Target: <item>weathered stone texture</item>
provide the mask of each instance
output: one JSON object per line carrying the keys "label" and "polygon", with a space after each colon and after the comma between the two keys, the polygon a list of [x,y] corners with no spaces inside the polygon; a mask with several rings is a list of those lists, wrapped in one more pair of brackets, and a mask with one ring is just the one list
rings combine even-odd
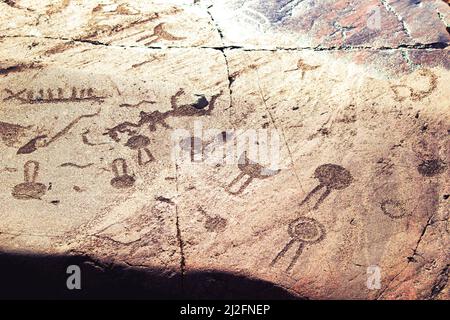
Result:
{"label": "weathered stone texture", "polygon": [[[200,270],[219,270],[273,282],[296,296],[318,299],[448,299],[448,245],[450,122],[448,27],[450,7],[443,1],[372,0],[368,1],[238,1],[62,1],[1,1],[0,38],[0,250],[7,252],[28,252],[52,254],[85,254],[94,258],[138,268],[157,268],[162,274],[187,276]],[[255,173],[258,167],[173,161],[173,132],[182,128],[191,134],[198,123],[205,129],[225,131],[268,129],[280,136],[280,165],[267,178]],[[381,289],[372,290],[367,287],[367,268],[374,265],[382,269]],[[241,191],[233,179],[251,177]],[[233,146],[236,136],[232,136],[216,148]],[[203,137],[204,145],[215,137]]]}

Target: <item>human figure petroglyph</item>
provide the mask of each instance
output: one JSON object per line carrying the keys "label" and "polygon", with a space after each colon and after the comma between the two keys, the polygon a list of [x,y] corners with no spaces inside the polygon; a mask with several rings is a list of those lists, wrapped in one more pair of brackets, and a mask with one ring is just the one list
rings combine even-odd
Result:
{"label": "human figure petroglyph", "polygon": [[[40,199],[45,194],[47,190],[47,186],[41,183],[36,182],[38,176],[39,170],[39,163],[36,161],[30,161],[25,162],[24,169],[24,182],[17,185],[13,188],[12,192],[12,196],[17,199],[21,200]],[[32,168],[32,173],[30,176],[30,171]]]}
{"label": "human figure petroglyph", "polygon": [[[112,165],[112,169],[114,174],[114,178],[110,181],[111,186],[112,186],[117,189],[124,189],[129,188],[133,186],[136,180],[135,177],[128,174],[128,169],[126,161],[122,158],[118,158],[113,161]],[[121,167],[121,171],[119,171],[119,166]]]}
{"label": "human figure petroglyph", "polygon": [[140,118],[137,123],[127,121],[119,124],[111,129],[107,129],[105,135],[107,135],[116,142],[120,142],[119,133],[125,133],[131,136],[137,134],[138,129],[147,124],[150,131],[156,131],[157,124],[159,124],[165,128],[170,129],[172,128],[166,123],[166,119],[173,117],[189,117],[210,115],[214,109],[217,98],[224,92],[221,91],[218,95],[213,95],[209,101],[208,101],[204,95],[199,95],[197,101],[192,104],[178,106],[177,102],[177,98],[183,94],[184,94],[184,90],[180,89],[171,99],[172,110],[164,112],[157,111],[147,112],[141,111],[139,117]]}
{"label": "human figure petroglyph", "polygon": [[[274,170],[268,169],[264,167],[260,164],[252,161],[247,157],[247,152],[245,152],[239,157],[238,167],[241,172],[225,189],[229,194],[236,195],[241,194],[250,184],[254,179],[266,179],[277,174],[282,170]],[[243,179],[246,175],[247,176],[246,180],[243,182],[237,191],[230,190]]]}
{"label": "human figure petroglyph", "polygon": [[17,154],[29,154],[35,152],[39,148],[43,148],[48,146],[59,139],[63,136],[67,134],[81,119],[94,117],[100,114],[100,110],[93,114],[82,115],[76,118],[70,123],[55,135],[48,139],[48,135],[39,135],[33,138],[28,142],[24,145],[18,149]]}
{"label": "human figure petroglyph", "polygon": [[286,270],[287,272],[290,271],[298,260],[305,246],[308,245],[315,244],[322,241],[325,237],[325,227],[316,220],[312,218],[301,217],[292,221],[291,221],[288,227],[288,233],[291,239],[272,261],[269,265],[272,267],[282,258],[293,245],[297,242],[299,245],[291,261]]}
{"label": "human figure petroglyph", "polygon": [[[150,139],[147,137],[143,135],[138,135],[130,137],[125,145],[126,146],[133,150],[137,150],[138,152],[138,164],[142,166],[151,162],[155,161],[154,157],[148,148],[148,147],[150,143]],[[143,153],[145,153],[147,157],[145,161]]]}
{"label": "human figure petroglyph", "polygon": [[88,101],[102,103],[106,97],[104,96],[98,96],[94,95],[94,89],[90,88],[84,89],[77,89],[76,87],[72,87],[70,96],[66,96],[63,89],[59,88],[55,90],[51,89],[43,90],[45,89],[39,89],[36,93],[32,90],[23,89],[15,92],[10,89],[4,89],[4,91],[10,95],[3,99],[3,101],[7,101],[14,100],[21,102],[23,104],[49,104],[56,103],[79,102],[83,102]]}
{"label": "human figure petroglyph", "polygon": [[315,171],[314,177],[319,180],[319,185],[312,190],[305,198],[301,203],[300,206],[304,205],[313,195],[323,188],[325,188],[324,193],[320,197],[312,209],[318,209],[319,205],[323,202],[333,189],[336,190],[341,190],[346,188],[353,182],[353,178],[349,171],[341,166],[333,164],[325,164],[318,167]]}

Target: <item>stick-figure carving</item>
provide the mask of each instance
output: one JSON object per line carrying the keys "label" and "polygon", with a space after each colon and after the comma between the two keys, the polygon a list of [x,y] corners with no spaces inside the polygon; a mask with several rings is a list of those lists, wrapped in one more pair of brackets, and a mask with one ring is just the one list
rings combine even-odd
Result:
{"label": "stick-figure carving", "polygon": [[[39,199],[46,194],[47,186],[41,183],[36,182],[38,176],[39,170],[39,163],[35,161],[27,161],[24,166],[24,182],[15,186],[12,191],[12,195],[14,198],[22,200]],[[31,177],[30,174],[31,167],[33,167],[32,172]]]}
{"label": "stick-figure carving", "polygon": [[[244,152],[240,157],[238,163],[238,167],[241,172],[224,190],[233,195],[237,195],[242,193],[249,185],[255,178],[260,179],[265,179],[273,176],[279,173],[282,170],[271,170],[264,167],[262,165],[252,161],[247,157],[247,152]],[[237,184],[245,175],[248,178],[245,180],[237,191],[232,191],[233,186]]]}
{"label": "stick-figure carving", "polygon": [[[138,152],[138,164],[140,165],[144,165],[149,163],[155,160],[154,156],[152,154],[148,148],[147,148],[150,143],[150,139],[148,137],[141,135],[138,135],[130,137],[125,145],[126,146],[133,150],[137,150]],[[143,156],[142,151],[144,151],[147,156],[147,160],[143,162]]]}
{"label": "stick-figure carving", "polygon": [[[135,178],[127,173],[127,165],[125,159],[121,158],[118,158],[113,161],[112,167],[115,177],[111,180],[110,184],[115,188],[120,189],[129,188],[133,186],[135,182]],[[119,165],[121,165],[122,173],[119,172]]]}
{"label": "stick-figure carving", "polygon": [[317,209],[319,206],[331,192],[333,189],[337,190],[341,190],[346,188],[353,182],[353,178],[349,171],[341,166],[333,164],[325,164],[318,167],[315,171],[314,177],[319,180],[319,185],[314,188],[306,197],[301,203],[300,206],[304,204],[316,193],[323,188],[325,188],[325,192],[321,195],[319,199],[314,206],[313,209]]}
{"label": "stick-figure carving", "polygon": [[145,47],[159,40],[163,40],[174,41],[186,39],[185,37],[177,37],[171,34],[167,31],[166,32],[165,27],[166,23],[163,22],[155,26],[153,30],[153,33],[149,35],[146,35],[138,39],[137,42],[141,42],[148,39],[153,38],[152,40],[144,43]]}
{"label": "stick-figure carving", "polygon": [[272,261],[269,265],[272,267],[281,259],[292,246],[297,241],[299,245],[289,265],[286,270],[287,272],[291,270],[294,266],[301,254],[303,250],[305,245],[309,245],[317,243],[323,240],[325,236],[325,228],[317,220],[310,218],[305,217],[301,217],[292,221],[291,221],[288,227],[288,233],[291,239]]}
{"label": "stick-figure carving", "polygon": [[305,63],[303,59],[299,59],[297,63],[297,68],[295,69],[284,71],[287,72],[295,71],[299,70],[303,73],[301,73],[301,78],[303,79],[307,71],[312,71],[316,69],[320,68],[320,65],[310,65]]}

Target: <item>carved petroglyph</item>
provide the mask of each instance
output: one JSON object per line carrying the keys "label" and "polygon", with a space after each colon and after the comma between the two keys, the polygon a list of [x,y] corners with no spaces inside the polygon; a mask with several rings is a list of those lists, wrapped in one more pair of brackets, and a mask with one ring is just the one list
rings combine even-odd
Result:
{"label": "carved petroglyph", "polygon": [[346,188],[353,182],[353,178],[349,171],[341,166],[333,164],[325,164],[318,167],[315,171],[314,177],[319,180],[319,185],[312,190],[305,198],[301,203],[300,206],[304,205],[312,196],[323,188],[325,188],[324,193],[320,197],[312,209],[317,209],[319,206],[333,190],[341,190]]}
{"label": "carved petroglyph", "polygon": [[396,200],[389,199],[384,201],[383,201],[380,206],[383,213],[393,219],[400,219],[408,215],[408,213],[401,202]]}
{"label": "carved petroglyph", "polygon": [[[126,146],[133,150],[137,150],[138,152],[138,164],[142,166],[143,165],[147,164],[154,161],[155,159],[151,152],[150,151],[147,147],[148,147],[150,143],[150,139],[148,137],[141,135],[138,135],[130,137],[125,145]],[[144,157],[143,152],[146,156],[146,160]]]}
{"label": "carved petroglyph", "polygon": [[94,143],[89,140],[88,135],[90,132],[90,130],[88,129],[81,134],[83,144],[90,146],[94,146],[103,145],[109,144],[105,142]]}
{"label": "carved petroglyph", "polygon": [[155,111],[147,113],[143,111],[140,112],[140,120],[136,123],[127,121],[119,124],[112,128],[107,130],[105,134],[115,141],[120,142],[119,133],[126,133],[129,135],[133,135],[137,134],[137,129],[147,124],[150,131],[156,131],[157,124],[159,124],[165,128],[170,129],[172,128],[164,121],[171,117],[189,117],[210,115],[214,109],[216,100],[222,93],[212,96],[209,102],[202,94],[195,103],[186,105],[178,106],[177,102],[177,98],[185,93],[183,90],[179,90],[171,99],[172,109],[166,112]]}
{"label": "carved petroglyph", "polygon": [[417,168],[418,172],[422,175],[427,177],[431,177],[436,176],[442,173],[446,170],[446,165],[442,160],[438,159],[429,159],[431,160],[426,160],[421,163]]}
{"label": "carved petroglyph", "polygon": [[56,141],[68,133],[81,119],[86,118],[90,118],[99,115],[100,110],[93,114],[88,114],[79,116],[70,123],[67,126],[52,137],[48,139],[48,135],[40,135],[33,138],[19,149],[16,154],[29,154],[35,151],[39,148],[43,148],[48,146],[52,143]]}
{"label": "carved petroglyph", "polygon": [[0,121],[0,137],[3,142],[4,143],[9,147],[14,147],[14,145],[18,142],[21,137],[25,136],[26,131],[27,131],[33,126],[24,126],[16,124],[9,123],[3,122]]}
{"label": "carved petroglyph", "polygon": [[94,13],[101,12],[105,15],[115,16],[116,14],[123,15],[139,15],[141,12],[129,4],[127,3],[122,3],[118,4],[112,8],[110,4],[99,4],[95,7],[93,8],[92,12]]}
{"label": "carved petroglyph", "polygon": [[61,88],[55,89],[39,89],[36,93],[32,90],[23,89],[16,92],[10,89],[4,89],[5,93],[10,94],[2,100],[5,101],[15,100],[24,104],[43,104],[64,103],[71,102],[75,103],[80,102],[87,102],[85,101],[102,103],[106,97],[104,96],[98,96],[94,95],[94,89],[90,88],[84,89],[77,89],[76,87],[72,87],[70,96],[66,96],[64,90]]}
{"label": "carved petroglyph", "polygon": [[301,79],[304,79],[304,77],[306,73],[307,72],[315,70],[321,67],[320,65],[311,65],[307,64],[302,60],[304,59],[299,59],[297,63],[297,68],[290,70],[285,71],[285,72],[300,71],[301,71]]}
{"label": "carved petroglyph", "polygon": [[[112,165],[112,169],[115,176],[111,181],[110,183],[114,188],[119,189],[124,189],[129,188],[133,186],[135,182],[135,177],[128,174],[128,169],[126,161],[122,158],[118,158],[113,161]],[[120,172],[119,170],[119,165],[121,170]]]}
{"label": "carved petroglyph", "polygon": [[270,26],[270,22],[269,20],[265,15],[258,11],[253,9],[250,7],[250,3],[246,2],[244,2],[243,6],[236,10],[235,13],[237,18],[249,24],[257,26],[258,29],[262,30],[266,30]]}
{"label": "carved petroglyph", "polygon": [[66,162],[68,163],[64,163],[59,166],[62,167],[72,167],[80,169],[84,169],[92,166],[93,164],[94,166],[94,163],[90,163],[83,165],[78,164],[71,162]]}
{"label": "carved petroglyph", "polygon": [[[273,170],[266,168],[259,164],[248,159],[246,151],[239,158],[238,168],[240,169],[241,173],[231,182],[228,185],[225,189],[229,194],[236,195],[241,194],[250,184],[254,179],[266,179],[275,175],[279,173],[282,170]],[[233,187],[239,183],[246,175],[247,177],[246,179],[236,191],[232,191]]]}
{"label": "carved petroglyph", "polygon": [[[177,37],[173,35],[166,30],[166,23],[162,22],[155,26],[152,34],[143,36],[138,39],[137,42],[140,42],[147,41],[143,43],[146,46],[152,45],[151,44],[160,40],[177,41],[182,40],[187,38],[183,37]],[[149,39],[153,39],[149,41],[148,41]]]}
{"label": "carved petroglyph", "polygon": [[394,93],[394,99],[399,102],[402,102],[409,98],[413,101],[419,101],[430,95],[437,87],[437,83],[438,77],[434,73],[427,69],[421,69],[418,74],[423,77],[427,78],[428,82],[428,89],[424,90],[419,90],[415,89],[410,86],[401,84],[402,85],[394,85],[390,87]]}
{"label": "carved petroglyph", "polygon": [[201,207],[198,207],[198,211],[205,217],[204,225],[205,229],[209,232],[222,232],[226,229],[227,225],[227,220],[217,215],[212,216],[212,215],[207,214],[205,210]]}
{"label": "carved petroglyph", "polygon": [[7,76],[12,73],[19,73],[25,71],[25,70],[40,69],[44,66],[41,65],[36,63],[20,63],[22,64],[18,64],[7,67],[0,67],[0,76]]}
{"label": "carved petroglyph", "polygon": [[[41,183],[36,182],[39,172],[39,163],[35,161],[31,161],[26,162],[24,166],[24,182],[15,186],[12,191],[12,196],[17,199],[21,200],[40,199],[45,194],[47,190],[47,186]],[[30,170],[32,170],[31,176],[30,174]]]}
{"label": "carved petroglyph", "polygon": [[182,139],[179,144],[182,150],[190,153],[190,158],[191,162],[195,162],[196,161],[195,156],[203,153],[203,148],[204,144],[203,140],[197,137],[188,137],[183,139]]}
{"label": "carved petroglyph", "polygon": [[124,103],[119,105],[119,107],[124,108],[137,108],[141,106],[141,105],[150,104],[154,104],[157,102],[153,101],[147,100],[143,100],[136,104],[132,104]]}
{"label": "carved petroglyph", "polygon": [[305,245],[314,244],[322,241],[325,237],[325,228],[317,220],[310,218],[305,217],[301,217],[290,222],[288,229],[288,233],[291,239],[272,261],[270,266],[274,266],[287,252],[294,244],[294,243],[298,242],[299,245],[291,261],[286,270],[288,272],[293,268],[300,256],[303,250]]}

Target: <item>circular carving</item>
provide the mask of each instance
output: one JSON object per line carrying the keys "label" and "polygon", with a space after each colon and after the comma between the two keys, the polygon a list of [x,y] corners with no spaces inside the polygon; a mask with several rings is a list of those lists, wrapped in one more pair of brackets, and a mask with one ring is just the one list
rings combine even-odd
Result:
{"label": "circular carving", "polygon": [[325,164],[318,167],[315,171],[315,177],[319,180],[321,184],[329,188],[334,189],[343,189],[349,186],[353,180],[353,178],[349,171],[341,166],[333,164]]}
{"label": "circular carving", "polygon": [[291,222],[288,229],[289,235],[299,241],[309,243],[316,243],[322,241],[325,235],[325,229],[322,224],[320,224],[317,220],[310,218],[305,217],[301,217]]}
{"label": "circular carving", "polygon": [[400,201],[390,199],[383,201],[381,204],[381,208],[384,214],[394,219],[399,219],[405,217],[407,214],[407,212]]}

